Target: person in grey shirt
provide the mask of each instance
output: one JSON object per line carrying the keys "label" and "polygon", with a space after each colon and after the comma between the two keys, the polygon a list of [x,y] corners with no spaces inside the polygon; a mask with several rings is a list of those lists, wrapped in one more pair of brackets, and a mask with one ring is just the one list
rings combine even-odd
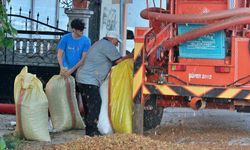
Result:
{"label": "person in grey shirt", "polygon": [[132,57],[132,55],[128,55],[122,58],[116,47],[121,40],[116,32],[112,31],[108,31],[105,38],[102,39],[93,44],[93,46],[89,50],[86,57],[84,64],[80,67],[77,72],[76,79],[79,89],[82,94],[82,98],[84,106],[85,113],[86,135],[92,136],[96,135],[100,135],[97,127],[98,119],[100,111],[101,103],[101,98],[99,92],[99,88],[107,76],[110,71],[112,66],[119,63],[124,59]]}

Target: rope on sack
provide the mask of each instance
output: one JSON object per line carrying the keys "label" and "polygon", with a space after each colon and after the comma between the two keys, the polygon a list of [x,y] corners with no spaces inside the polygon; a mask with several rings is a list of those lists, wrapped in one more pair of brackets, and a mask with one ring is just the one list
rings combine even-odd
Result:
{"label": "rope on sack", "polygon": [[70,110],[72,119],[72,128],[75,128],[76,126],[76,118],[75,109],[74,109],[72,97],[71,92],[71,88],[70,83],[68,79],[69,78],[64,78],[64,79],[66,83],[66,89],[67,99],[70,106]]}
{"label": "rope on sack", "polygon": [[112,129],[114,129],[113,126],[111,115],[111,110],[112,112],[111,108],[112,110],[111,105],[111,91],[112,81],[111,83],[112,75],[112,71],[111,69],[110,74],[108,77],[109,78],[108,85],[108,119],[110,123]]}
{"label": "rope on sack", "polygon": [[20,93],[17,104],[17,112],[18,116],[17,119],[18,117],[17,121],[20,129],[20,135],[23,136],[24,136],[24,134],[22,124],[21,113],[21,109],[23,98],[25,91],[23,88],[21,88]]}

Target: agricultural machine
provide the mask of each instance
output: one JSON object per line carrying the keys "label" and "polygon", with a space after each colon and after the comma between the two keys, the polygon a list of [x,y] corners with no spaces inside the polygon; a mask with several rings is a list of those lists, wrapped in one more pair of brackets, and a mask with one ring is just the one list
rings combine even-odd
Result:
{"label": "agricultural machine", "polygon": [[166,0],[163,7],[163,0],[160,0],[160,6],[149,6],[149,1],[147,0],[147,8],[141,11],[141,17],[145,19],[149,20],[149,27],[135,27],[134,69],[133,94],[134,103],[133,128],[135,133],[142,133],[144,129],[152,128],[159,124],[161,120],[164,107],[190,107],[195,110],[204,109],[226,109],[235,110],[239,112],[250,112],[250,41],[250,31],[249,27],[250,21],[250,0]]}

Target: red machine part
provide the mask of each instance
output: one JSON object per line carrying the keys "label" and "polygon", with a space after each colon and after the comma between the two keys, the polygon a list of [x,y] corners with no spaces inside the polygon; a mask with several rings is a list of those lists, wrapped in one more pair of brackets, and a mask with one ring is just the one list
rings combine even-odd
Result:
{"label": "red machine part", "polygon": [[[183,58],[179,58],[179,62],[168,62],[168,73],[177,77],[189,83],[204,85],[225,86],[235,82],[234,86],[235,85],[239,86],[240,85],[245,85],[249,83],[250,70],[246,68],[246,64],[250,64],[250,56],[248,48],[249,48],[249,39],[240,37],[238,38],[232,38],[231,43],[232,41],[231,56],[224,59],[201,59]],[[184,71],[176,69],[172,66],[178,66],[182,65],[186,67]],[[169,81],[175,83],[181,83],[173,78],[169,78]]]}
{"label": "red machine part", "polygon": [[[242,8],[233,10],[229,10],[221,12],[213,13],[209,13],[201,15],[194,14],[192,15],[180,15],[164,14],[159,11],[162,9],[156,8],[147,8],[141,12],[141,16],[146,19],[150,19],[154,20],[170,22],[181,23],[192,23],[211,22],[215,22],[205,26],[185,33],[179,36],[176,36],[170,39],[163,39],[161,43],[162,44],[163,44],[165,49],[168,49],[173,47],[179,44],[202,36],[211,33],[221,30],[226,29],[230,27],[238,25],[249,24],[250,22],[250,16],[248,16],[250,13],[250,8]],[[154,50],[155,52],[158,46],[153,47],[149,53],[147,54],[150,55]],[[219,19],[223,19],[224,20],[217,21],[215,21]]]}
{"label": "red machine part", "polygon": [[228,0],[175,0],[175,13],[178,14],[199,14],[203,13],[214,12],[222,10],[226,10],[226,9],[230,8],[230,4]]}
{"label": "red machine part", "polygon": [[[187,103],[183,101],[179,100],[174,100],[165,99],[161,100],[157,100],[157,106],[160,107],[190,107],[190,104]],[[215,109],[213,108],[220,109],[231,109],[233,110],[234,108],[232,103],[223,103],[223,104],[211,102],[206,102],[206,106],[205,109]],[[196,107],[191,107],[192,109],[197,110]],[[243,104],[239,105],[242,106],[242,105]]]}
{"label": "red machine part", "polygon": [[236,25],[249,24],[250,22],[250,16],[246,16],[244,15],[242,16],[237,16],[233,17],[220,21],[213,23],[195,30],[193,30],[189,32],[183,34],[179,36],[177,36],[173,38],[168,40],[164,43],[164,47],[166,48],[170,48],[174,46],[187,41],[190,40],[200,37],[207,34],[211,33],[228,28]]}
{"label": "red machine part", "polygon": [[190,107],[195,110],[204,109],[206,105],[206,102],[201,99],[202,98],[197,97],[193,97],[188,104],[189,104]]}
{"label": "red machine part", "polygon": [[15,104],[0,104],[0,114],[15,114]]}
{"label": "red machine part", "polygon": [[159,8],[146,8],[140,14],[142,18],[149,20],[153,20],[170,22],[179,23],[200,23],[213,22],[216,20],[224,19],[227,18],[235,16],[246,15],[250,15],[250,8],[242,8],[227,10],[216,12],[212,12],[201,14],[166,14],[166,11]]}
{"label": "red machine part", "polygon": [[[227,29],[234,32],[232,36],[239,31],[244,31],[241,38],[249,36],[247,31],[241,29],[247,29],[247,26],[250,22],[250,8],[239,8],[241,7],[245,7],[249,5],[244,1],[240,0],[234,3],[233,9],[228,9],[231,7],[228,0],[212,0],[208,1],[204,0],[170,0],[170,6],[167,11],[161,8],[149,8],[145,9],[141,12],[141,16],[146,19],[149,19],[152,30],[156,35],[154,46],[147,44],[146,52],[147,52],[149,66],[159,66],[164,68],[168,60],[168,74],[174,75],[188,83],[200,84],[204,85],[217,85],[224,86],[248,75],[250,73],[244,69],[243,64],[249,64],[247,42],[246,40],[235,38],[228,39],[230,46],[230,56],[220,60],[212,59],[191,59],[179,58],[178,63],[174,63],[176,62],[172,56],[175,50],[174,46],[182,43],[220,30]],[[185,33],[178,36],[167,35],[164,37],[158,36],[166,29],[158,24],[162,23],[167,27],[167,23],[207,23],[208,25]],[[159,52],[162,54],[165,50],[166,57],[158,60]],[[153,81],[156,76],[148,75],[149,82]],[[167,81],[175,83],[180,83],[172,79]],[[176,26],[174,24],[172,29],[168,29],[175,31]],[[205,9],[210,10],[206,12],[200,11]],[[227,80],[219,80],[224,77]],[[187,5],[189,9],[183,7]],[[197,75],[201,75],[201,77],[196,77]],[[162,47],[160,51],[158,47]],[[191,77],[195,74],[195,78]],[[193,7],[193,9],[189,8]]]}

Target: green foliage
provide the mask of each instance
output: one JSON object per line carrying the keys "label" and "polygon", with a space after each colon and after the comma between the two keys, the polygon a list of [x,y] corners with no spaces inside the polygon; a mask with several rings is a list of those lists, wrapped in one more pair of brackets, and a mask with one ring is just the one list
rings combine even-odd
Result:
{"label": "green foliage", "polygon": [[[0,47],[12,48],[13,46],[13,38],[17,33],[17,32],[11,25],[8,21],[8,19],[5,7],[3,5],[1,1],[0,4]],[[9,38],[6,38],[7,37]]]}
{"label": "green foliage", "polygon": [[5,150],[6,149],[6,145],[4,140],[3,137],[0,136],[0,150]]}
{"label": "green foliage", "polygon": [[60,0],[58,1],[62,4],[63,8],[72,8],[72,0]]}
{"label": "green foliage", "polygon": [[5,140],[5,145],[6,149],[13,150],[17,148],[22,142],[22,140],[18,137],[13,135],[15,134],[13,133],[9,134],[7,134],[3,136],[4,142]]}

